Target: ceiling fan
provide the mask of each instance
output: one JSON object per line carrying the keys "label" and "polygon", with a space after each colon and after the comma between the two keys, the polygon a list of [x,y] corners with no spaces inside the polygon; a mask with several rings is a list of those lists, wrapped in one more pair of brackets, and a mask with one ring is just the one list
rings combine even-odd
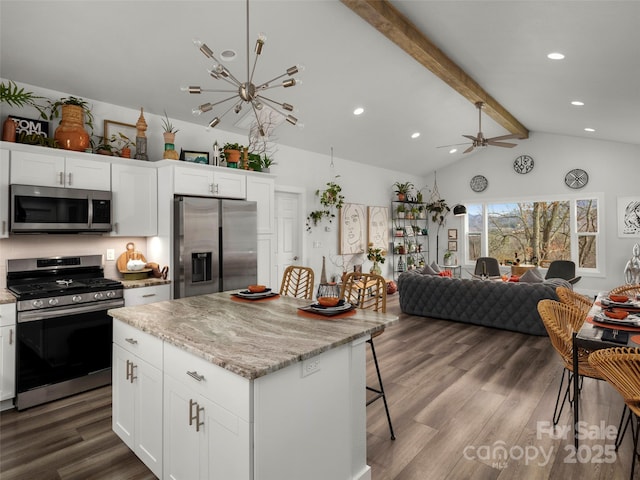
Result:
{"label": "ceiling fan", "polygon": [[[521,138],[516,134],[509,134],[496,137],[485,138],[482,131],[481,120],[481,112],[485,102],[479,101],[474,104],[478,108],[479,130],[476,136],[468,135],[463,135],[463,137],[467,138],[473,142],[463,153],[468,153],[477,147],[495,146],[511,148],[518,144],[506,142],[502,141],[504,140],[516,138]],[[449,145],[438,147],[439,148],[461,145],[465,145],[466,143],[461,144]]]}

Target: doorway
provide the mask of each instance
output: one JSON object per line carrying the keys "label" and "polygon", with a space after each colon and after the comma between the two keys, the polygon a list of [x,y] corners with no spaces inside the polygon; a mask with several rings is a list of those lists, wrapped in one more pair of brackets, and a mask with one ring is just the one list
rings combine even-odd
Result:
{"label": "doorway", "polygon": [[275,197],[276,236],[275,255],[275,273],[278,287],[281,282],[283,272],[289,265],[303,265],[305,261],[305,249],[303,237],[303,232],[305,205],[305,190],[298,187],[292,187],[276,186]]}

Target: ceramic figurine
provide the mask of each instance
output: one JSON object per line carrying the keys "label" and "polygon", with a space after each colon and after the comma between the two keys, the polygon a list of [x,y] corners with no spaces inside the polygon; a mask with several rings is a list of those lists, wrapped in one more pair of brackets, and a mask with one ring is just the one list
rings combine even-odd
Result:
{"label": "ceramic figurine", "polygon": [[640,284],[640,244],[635,244],[632,251],[634,256],[628,261],[624,270],[624,274],[626,283],[635,285]]}
{"label": "ceramic figurine", "polygon": [[147,129],[147,124],[143,115],[143,107],[140,110],[140,115],[137,121],[136,126],[137,131],[136,134],[136,151],[135,158],[142,160],[148,160],[147,151],[147,139],[145,133]]}

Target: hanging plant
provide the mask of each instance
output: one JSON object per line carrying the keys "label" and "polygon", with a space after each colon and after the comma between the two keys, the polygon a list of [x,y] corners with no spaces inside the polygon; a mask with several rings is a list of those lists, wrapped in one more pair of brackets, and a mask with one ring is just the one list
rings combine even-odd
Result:
{"label": "hanging plant", "polygon": [[307,231],[311,231],[311,226],[316,226],[326,217],[330,223],[334,217],[335,219],[335,210],[342,208],[344,201],[344,197],[341,193],[341,186],[335,182],[327,182],[327,188],[323,190],[316,190],[315,195],[319,197],[321,205],[326,208],[313,211],[308,215],[306,223]]}
{"label": "hanging plant", "polygon": [[444,224],[445,219],[447,215],[451,210],[444,199],[437,199],[426,204],[425,208],[431,215],[431,220],[441,226]]}

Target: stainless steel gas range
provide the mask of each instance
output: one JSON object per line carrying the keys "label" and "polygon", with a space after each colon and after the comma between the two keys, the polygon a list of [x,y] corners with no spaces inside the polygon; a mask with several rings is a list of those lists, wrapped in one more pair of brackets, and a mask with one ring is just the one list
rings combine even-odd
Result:
{"label": "stainless steel gas range", "polygon": [[7,287],[17,298],[16,400],[14,405],[19,410],[111,383],[111,362],[112,320],[107,314],[108,309],[124,306],[122,283],[104,277],[101,254],[80,256],[15,259],[7,261]]}

